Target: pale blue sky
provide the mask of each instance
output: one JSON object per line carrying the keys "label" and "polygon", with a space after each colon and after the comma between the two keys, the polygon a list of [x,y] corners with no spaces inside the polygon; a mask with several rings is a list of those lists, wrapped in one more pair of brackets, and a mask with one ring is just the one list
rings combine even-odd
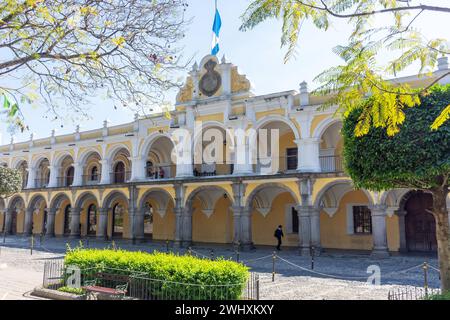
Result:
{"label": "pale blue sky", "polygon": [[[254,30],[243,33],[238,30],[241,23],[240,17],[249,3],[249,0],[219,0],[219,8],[222,19],[222,28],[220,38],[221,50],[219,54],[220,59],[224,53],[228,60],[238,66],[241,73],[245,73],[253,84],[255,94],[263,94],[294,89],[298,91],[299,83],[305,80],[309,83],[310,88],[314,88],[313,78],[319,73],[327,68],[341,62],[332,52],[332,48],[339,44],[345,44],[349,33],[349,28],[343,21],[337,22],[332,26],[328,32],[318,31],[309,23],[305,23],[302,30],[302,38],[298,48],[298,56],[285,65],[283,61],[285,50],[280,48],[280,22],[274,20],[266,22],[258,26]],[[185,48],[184,56],[188,57],[193,56],[198,63],[202,57],[210,52],[212,32],[211,30],[214,12],[214,0],[188,0],[189,4],[187,16],[194,17],[183,42]],[[77,123],[65,122],[64,128],[60,128],[61,122],[53,122],[42,117],[42,113],[45,108],[29,110],[24,113],[31,131],[16,135],[15,141],[23,141],[28,139],[31,132],[34,132],[35,138],[41,138],[49,136],[52,129],[56,129],[58,135],[73,132]],[[127,122],[133,120],[133,112],[122,109],[114,110],[112,102],[102,101],[90,107],[92,119],[84,121],[80,124],[83,131],[101,127],[104,120],[108,118],[113,125]],[[442,37],[450,39],[450,25],[448,17],[444,14],[424,14],[416,21],[423,29],[424,33],[432,37]],[[1,138],[0,144],[7,144],[10,138],[2,122],[0,130]],[[176,92],[172,92],[168,96],[173,104]],[[443,3],[437,0],[427,2],[436,3]]]}

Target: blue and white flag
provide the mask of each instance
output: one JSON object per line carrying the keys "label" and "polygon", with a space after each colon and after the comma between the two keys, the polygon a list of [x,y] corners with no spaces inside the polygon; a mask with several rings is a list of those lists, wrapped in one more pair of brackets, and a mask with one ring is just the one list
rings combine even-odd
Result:
{"label": "blue and white flag", "polygon": [[212,50],[211,53],[213,55],[217,55],[217,54],[219,51],[219,35],[221,27],[222,24],[220,15],[218,10],[216,7],[216,11],[213,26],[212,30],[213,30]]}

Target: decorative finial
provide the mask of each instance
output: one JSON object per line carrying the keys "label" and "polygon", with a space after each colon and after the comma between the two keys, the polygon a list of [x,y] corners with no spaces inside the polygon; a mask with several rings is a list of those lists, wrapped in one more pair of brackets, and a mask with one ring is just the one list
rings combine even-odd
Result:
{"label": "decorative finial", "polygon": [[195,62],[192,68],[192,71],[198,71],[198,66],[197,62]]}
{"label": "decorative finial", "polygon": [[30,136],[30,141],[33,141],[34,139],[34,133],[31,133]]}
{"label": "decorative finial", "polygon": [[55,137],[56,130],[54,128],[51,132],[51,137]]}
{"label": "decorative finial", "polygon": [[80,125],[77,125],[75,131],[77,133],[81,132],[80,131]]}
{"label": "decorative finial", "polygon": [[139,119],[139,113],[135,113],[134,116],[134,121],[138,121]]}
{"label": "decorative finial", "polygon": [[221,63],[224,64],[226,63],[226,58],[225,53],[222,57]]}

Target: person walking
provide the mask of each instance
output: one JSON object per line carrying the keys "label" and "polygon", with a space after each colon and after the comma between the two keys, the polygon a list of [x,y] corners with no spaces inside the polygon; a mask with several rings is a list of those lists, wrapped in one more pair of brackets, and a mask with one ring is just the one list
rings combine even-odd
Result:
{"label": "person walking", "polygon": [[274,237],[276,237],[278,241],[277,247],[276,247],[279,252],[281,249],[282,241],[282,237],[284,237],[284,234],[282,229],[282,225],[279,225],[277,229],[276,229],[274,233]]}

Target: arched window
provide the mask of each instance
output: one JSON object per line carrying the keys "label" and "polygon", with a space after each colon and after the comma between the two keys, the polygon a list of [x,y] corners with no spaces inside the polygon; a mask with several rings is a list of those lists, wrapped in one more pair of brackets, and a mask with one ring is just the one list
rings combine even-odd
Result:
{"label": "arched window", "polygon": [[120,161],[115,165],[114,176],[114,182],[117,183],[124,183],[125,181],[125,167],[124,163]]}
{"label": "arched window", "polygon": [[70,166],[72,167],[69,167],[66,173],[66,186],[71,186],[73,184],[74,174],[74,167]]}
{"label": "arched window", "polygon": [[64,229],[63,231],[65,235],[69,235],[71,231],[70,230],[71,216],[70,218],[71,205],[67,205],[64,210]]}
{"label": "arched window", "polygon": [[144,218],[144,233],[145,237],[151,237],[153,233],[153,212],[154,212],[153,208],[151,204],[147,202],[145,205]]}
{"label": "arched window", "polygon": [[95,167],[92,167],[90,174],[90,180],[93,181],[97,181],[98,179],[98,170],[97,166],[93,166]]}
{"label": "arched window", "polygon": [[153,162],[151,161],[147,161],[146,163],[146,167],[147,177],[150,178],[154,178],[154,173],[155,175],[154,171]]}
{"label": "arched window", "polygon": [[112,214],[112,235],[115,236],[122,236],[123,232],[123,224],[124,208],[121,204],[117,204],[113,207]]}
{"label": "arched window", "polygon": [[97,208],[95,204],[91,204],[88,208],[87,213],[87,234],[90,235],[96,235],[97,214]]}

